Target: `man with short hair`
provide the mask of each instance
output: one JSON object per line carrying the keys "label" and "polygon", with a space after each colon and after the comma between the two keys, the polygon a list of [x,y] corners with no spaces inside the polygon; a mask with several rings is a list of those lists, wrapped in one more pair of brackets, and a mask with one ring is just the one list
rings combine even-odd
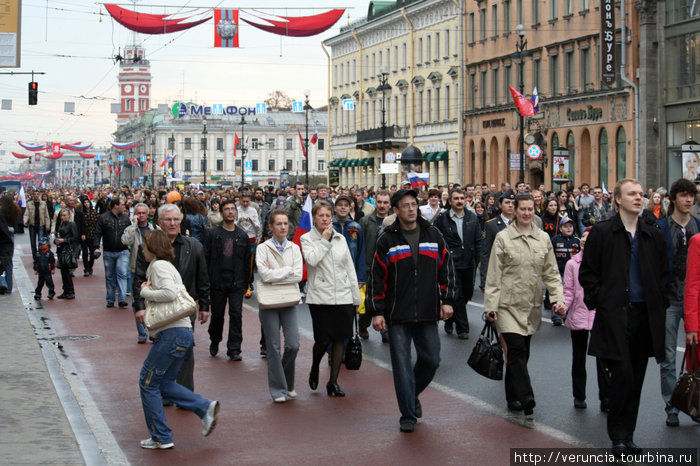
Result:
{"label": "man with short hair", "polygon": [[419,207],[420,215],[427,221],[431,223],[435,217],[439,214],[440,210],[439,202],[440,200],[440,192],[436,189],[430,189],[428,192],[428,203],[425,205]]}
{"label": "man with short hair", "polygon": [[231,361],[241,361],[242,327],[242,302],[249,284],[251,269],[251,252],[249,235],[241,228],[237,228],[242,225],[236,221],[238,212],[234,201],[228,199],[221,202],[221,210],[223,221],[221,225],[210,230],[204,243],[204,251],[210,279],[212,312],[209,328],[210,342],[210,354],[213,358],[218,352],[218,346],[222,339],[226,305],[228,301],[229,317],[229,332],[227,342],[227,355]]}
{"label": "man with short hair", "polygon": [[[399,190],[391,197],[391,203],[398,220],[384,228],[384,232],[377,240],[376,254],[372,264],[371,277],[366,294],[366,306],[373,318],[373,329],[380,331],[389,328],[390,350],[395,391],[401,415],[400,432],[413,432],[415,423],[422,415],[422,408],[418,397],[432,380],[440,362],[440,342],[437,326],[437,320],[450,318],[453,313],[452,306],[456,297],[454,268],[443,238],[439,231],[418,215],[417,193],[412,190]],[[411,362],[411,342],[415,345],[417,358],[414,366]]]}
{"label": "man with short hair", "polygon": [[348,196],[339,196],[336,200],[332,222],[335,231],[343,235],[347,243],[355,268],[358,283],[360,287],[366,283],[367,270],[366,265],[364,236],[360,224],[350,216],[351,205],[353,200]]}
{"label": "man with short hair", "polygon": [[[137,203],[134,207],[134,218],[132,224],[125,229],[121,236],[121,242],[129,248],[129,270],[132,276],[135,277],[139,246],[143,245],[143,234],[149,231],[155,230],[156,226],[148,221],[149,207],[143,203]],[[148,337],[145,325],[136,321],[138,336],[137,342],[141,344],[146,343]],[[132,307],[135,307],[135,300],[132,300]]]}
{"label": "man with short hair", "polygon": [[588,235],[579,274],[579,281],[584,291],[584,301],[588,309],[596,309],[596,314],[590,338],[589,354],[601,358],[611,374],[607,426],[613,454],[618,455],[641,452],[641,448],[633,442],[642,388],[649,357],[654,356],[658,362],[664,361],[665,323],[665,311],[669,304],[668,295],[669,265],[663,233],[656,227],[638,219],[643,207],[644,194],[640,181],[633,179],[624,179],[617,182],[614,191],[614,199],[618,213],[608,220],[595,224]]}
{"label": "man with short hair", "polygon": [[679,410],[670,404],[670,399],[677,382],[676,361],[676,350],[679,325],[684,313],[684,290],[689,240],[694,235],[700,233],[700,221],[692,216],[690,212],[695,200],[696,188],[694,182],[684,178],[680,178],[673,183],[670,189],[669,215],[660,219],[657,223],[664,235],[670,271],[669,284],[669,296],[670,306],[666,309],[665,326],[665,356],[660,365],[661,390],[667,416],[666,425],[670,427],[677,427],[679,423],[678,414]]}
{"label": "man with short hair", "polygon": [[271,236],[268,225],[268,218],[271,211],[271,204],[265,200],[264,192],[262,188],[259,187],[254,190],[254,201],[258,204],[259,208],[259,213],[261,228],[262,241],[268,240]]}
{"label": "man with short hair", "polygon": [[[104,249],[103,260],[105,271],[106,295],[106,306],[112,309],[116,296],[119,308],[125,308],[129,305],[126,300],[127,284],[129,269],[129,252],[127,246],[121,240],[124,232],[131,224],[129,217],[123,213],[123,203],[119,197],[115,197],[109,201],[109,210],[99,217],[95,227],[94,250],[96,256],[99,252],[100,241],[102,240]],[[119,295],[115,296],[117,290]]]}
{"label": "man with short hair", "polygon": [[524,182],[520,181],[517,183],[516,184],[516,194],[523,194],[527,192],[526,184]]}
{"label": "man with short hair", "polygon": [[288,216],[289,220],[289,229],[287,237],[290,242],[294,237],[297,226],[302,214],[303,206],[305,198],[304,197],[304,185],[301,183],[296,183],[294,187],[291,189],[292,193],[286,201],[284,205],[284,209]]}
{"label": "man with short hair", "polygon": [[583,183],[580,188],[580,194],[575,197],[575,201],[578,207],[578,210],[576,214],[577,230],[581,235],[586,226],[591,226],[585,224],[584,220],[586,215],[591,209],[592,206],[596,200],[595,195],[590,193],[590,185],[587,183]]}
{"label": "man with short hair", "polygon": [[[464,207],[473,212],[475,212],[473,207],[476,201],[474,198],[475,188],[473,184],[466,184],[463,192],[460,188],[460,191],[464,197]],[[454,189],[448,192],[450,193],[454,192]]]}
{"label": "man with short hair", "polygon": [[51,222],[46,202],[40,199],[41,193],[36,189],[32,195],[32,201],[28,202],[23,218],[24,225],[28,227],[29,233],[31,251],[33,259],[36,259],[37,245],[37,238],[44,238],[50,230]]}
{"label": "man with short hair", "polygon": [[492,246],[496,236],[499,232],[507,227],[514,218],[514,205],[515,195],[511,189],[501,195],[499,202],[501,212],[499,216],[486,222],[484,229],[484,240],[481,245],[480,276],[480,287],[483,292],[486,282],[486,275],[488,268]]}
{"label": "man with short hair", "polygon": [[453,189],[450,193],[450,208],[445,210],[434,220],[433,224],[442,234],[453,261],[457,282],[458,296],[455,304],[453,317],[445,321],[444,329],[447,334],[453,334],[453,326],[456,326],[456,330],[459,340],[467,340],[470,331],[467,313],[467,304],[472,298],[474,286],[474,270],[479,261],[482,238],[481,228],[476,214],[465,208],[465,193],[460,189]]}

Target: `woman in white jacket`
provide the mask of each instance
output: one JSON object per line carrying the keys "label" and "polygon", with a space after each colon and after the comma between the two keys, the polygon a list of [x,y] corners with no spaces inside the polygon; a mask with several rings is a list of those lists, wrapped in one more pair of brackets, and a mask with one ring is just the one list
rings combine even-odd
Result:
{"label": "woman in white jacket", "polygon": [[[289,399],[295,399],[297,395],[295,388],[295,362],[299,347],[299,334],[295,306],[281,308],[259,309],[259,316],[263,330],[267,351],[268,377],[268,386],[274,402],[282,403]],[[257,247],[256,261],[259,277],[262,282],[274,285],[297,284],[301,281],[303,273],[303,263],[300,247],[286,239],[289,228],[288,217],[284,210],[276,209],[269,215],[269,225],[273,237]],[[280,355],[280,327],[284,335],[284,354]]]}
{"label": "woman in white jacket", "polygon": [[319,201],[313,206],[312,213],[314,227],[301,237],[302,252],[307,265],[307,275],[306,302],[309,306],[313,324],[314,339],[312,368],[309,377],[309,385],[312,390],[317,389],[320,362],[329,343],[333,343],[330,378],[326,387],[328,396],[346,396],[337,384],[337,380],[344,350],[344,340],[352,336],[354,314],[361,301],[360,293],[354,265],[345,238],[340,234],[334,232],[332,224],[332,207],[327,201]]}

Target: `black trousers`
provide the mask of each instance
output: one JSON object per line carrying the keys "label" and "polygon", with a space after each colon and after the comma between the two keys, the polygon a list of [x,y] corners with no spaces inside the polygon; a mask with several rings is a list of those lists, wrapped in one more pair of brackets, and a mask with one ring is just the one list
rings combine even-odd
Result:
{"label": "black trousers", "polygon": [[507,359],[505,375],[505,389],[507,402],[519,401],[523,404],[530,399],[535,399],[527,366],[529,360],[531,336],[526,336],[513,333],[501,333],[507,345]]}
{"label": "black trousers", "polygon": [[638,414],[642,387],[648,362],[648,349],[652,344],[646,306],[644,303],[634,303],[627,310],[627,317],[626,340],[620,360],[605,359],[604,362],[611,374],[609,397],[609,409],[607,424],[609,437],[614,443],[622,441],[632,441]]}
{"label": "black trousers", "polygon": [[[586,400],[586,385],[587,379],[586,364],[587,350],[590,332],[587,330],[571,330],[572,350],[572,368],[571,373],[572,377],[573,395],[575,399]],[[603,400],[608,398],[609,386],[609,373],[606,369],[602,359],[596,358],[598,389],[599,400]]]}
{"label": "black trousers", "polygon": [[[91,240],[86,238],[87,239],[81,242],[81,246],[84,268],[84,272],[90,272],[93,270],[94,260],[95,262],[94,253],[94,248]],[[128,290],[126,291],[130,292],[133,290]]]}
{"label": "black trousers", "polygon": [[227,352],[240,351],[242,340],[242,304],[246,289],[239,289],[231,286],[226,288],[218,287],[212,287],[211,298],[211,318],[208,330],[211,342],[217,344],[222,341],[226,306],[228,302],[229,326],[229,330],[227,342]]}
{"label": "black trousers", "polygon": [[472,267],[467,269],[455,269],[455,273],[457,278],[458,296],[455,303],[453,316],[445,322],[454,322],[457,334],[464,333],[469,333],[469,325],[467,313],[467,303],[473,297],[474,281],[474,271]]}
{"label": "black trousers", "polygon": [[60,268],[63,285],[63,292],[66,294],[74,294],[74,290],[73,281],[71,275],[71,269],[65,267]]}
{"label": "black trousers", "polygon": [[46,284],[50,292],[54,292],[54,285],[53,278],[50,272],[48,273],[40,273],[38,276],[38,283],[34,293],[40,296],[43,289],[44,284]]}

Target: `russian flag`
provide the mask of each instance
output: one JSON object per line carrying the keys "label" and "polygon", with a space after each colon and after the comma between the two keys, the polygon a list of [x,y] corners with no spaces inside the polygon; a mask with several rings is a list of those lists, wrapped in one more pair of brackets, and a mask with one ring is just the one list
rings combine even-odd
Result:
{"label": "russian flag", "polygon": [[533,104],[533,108],[535,112],[535,114],[539,112],[539,99],[537,87],[534,87],[532,95],[530,100]]}
{"label": "russian flag", "polygon": [[314,133],[311,138],[310,141],[311,144],[316,144],[316,143],[318,140],[318,133],[316,129],[314,132]]}
{"label": "russian flag", "polygon": [[423,186],[429,186],[429,173],[423,173],[409,172],[408,175],[409,181],[411,184],[411,188],[415,188]]}
{"label": "russian flag", "polygon": [[[303,207],[302,213],[293,238],[292,242],[297,245],[301,248],[300,240],[301,236],[310,231],[312,226],[312,200],[310,196],[307,196],[306,200]],[[304,262],[303,269],[303,281],[307,278],[306,264]]]}

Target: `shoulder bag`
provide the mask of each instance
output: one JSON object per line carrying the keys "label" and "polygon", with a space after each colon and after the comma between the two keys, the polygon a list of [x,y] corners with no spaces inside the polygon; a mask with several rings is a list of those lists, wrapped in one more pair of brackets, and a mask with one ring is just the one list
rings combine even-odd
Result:
{"label": "shoulder bag", "polygon": [[349,370],[359,370],[362,362],[362,344],[358,332],[358,322],[357,313],[354,316],[354,325],[355,331],[353,337],[347,341],[344,360],[346,368]]}
{"label": "shoulder bag", "polygon": [[175,300],[167,302],[157,302],[146,300],[146,306],[144,318],[144,323],[149,330],[156,330],[185,317],[189,317],[195,313],[197,306],[194,300],[187,291],[185,286],[181,283],[177,285],[177,296]]}
{"label": "shoulder bag", "polygon": [[[274,285],[276,284],[267,283],[258,278],[255,285],[258,308],[262,310],[297,306],[301,302],[301,297],[298,283]],[[280,268],[286,266],[277,251],[272,251],[272,247],[268,244],[263,243],[273,252],[269,255],[273,255]]]}
{"label": "shoulder bag", "polygon": [[486,321],[485,325],[467,362],[477,373],[493,380],[502,380],[503,376],[504,356],[503,349],[500,345],[497,331],[494,323]]}
{"label": "shoulder bag", "polygon": [[57,250],[58,260],[58,268],[66,268],[73,269],[78,267],[77,259],[73,253],[73,249],[70,243],[66,242]]}
{"label": "shoulder bag", "polygon": [[[675,407],[695,419],[700,417],[700,369],[693,371],[695,367],[696,344],[687,346],[684,354],[681,371],[677,384],[672,394],[670,401],[671,406]],[[686,371],[686,359],[690,357],[690,371]],[[690,351],[691,355],[687,356]]]}

